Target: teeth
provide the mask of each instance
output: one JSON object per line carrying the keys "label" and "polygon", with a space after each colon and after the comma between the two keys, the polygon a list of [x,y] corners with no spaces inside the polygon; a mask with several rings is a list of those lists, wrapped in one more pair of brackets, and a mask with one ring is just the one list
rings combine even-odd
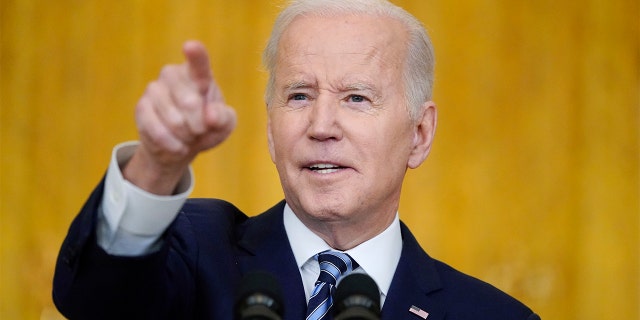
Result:
{"label": "teeth", "polygon": [[325,174],[336,172],[338,171],[339,166],[331,164],[315,164],[309,167],[311,169],[318,173]]}
{"label": "teeth", "polygon": [[333,168],[337,168],[338,166],[331,164],[316,164],[309,167],[312,169],[324,169]]}

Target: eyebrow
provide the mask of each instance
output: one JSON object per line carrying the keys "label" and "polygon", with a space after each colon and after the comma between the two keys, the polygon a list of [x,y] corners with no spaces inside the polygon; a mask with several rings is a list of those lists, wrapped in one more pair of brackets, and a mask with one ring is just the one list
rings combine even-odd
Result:
{"label": "eyebrow", "polygon": [[285,91],[290,91],[302,88],[309,88],[314,87],[313,85],[303,80],[299,80],[297,81],[293,81],[285,85],[284,88]]}
{"label": "eyebrow", "polygon": [[357,83],[352,83],[344,85],[341,86],[343,91],[369,91],[376,92],[375,88],[371,85],[367,83],[359,82],[355,82]]}
{"label": "eyebrow", "polygon": [[[338,90],[343,92],[352,91],[366,91],[374,93],[377,93],[377,89],[372,85],[366,82],[355,82],[351,83],[344,83],[340,84]],[[302,89],[316,88],[318,84],[314,83],[310,83],[304,80],[295,80],[290,82],[283,86],[283,90],[287,92]]]}

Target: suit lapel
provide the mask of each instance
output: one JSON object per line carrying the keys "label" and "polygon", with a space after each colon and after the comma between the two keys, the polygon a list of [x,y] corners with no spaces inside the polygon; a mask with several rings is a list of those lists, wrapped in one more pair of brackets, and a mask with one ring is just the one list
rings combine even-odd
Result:
{"label": "suit lapel", "polygon": [[[299,271],[284,228],[282,215],[285,203],[283,201],[262,214],[247,220],[238,231],[238,252],[237,261],[242,274],[253,271],[264,271],[274,275],[282,287],[285,309],[284,319],[304,319],[306,312],[306,303],[304,290]],[[425,253],[404,223],[401,223],[403,242],[402,254],[394,275],[391,286],[382,311],[382,320],[419,320],[424,318],[419,315],[410,311],[411,306],[415,306],[428,313],[427,320],[441,320],[445,318],[445,311],[437,300],[437,293],[442,287],[439,276],[434,264],[434,260]]]}
{"label": "suit lapel", "polygon": [[401,226],[403,241],[403,247],[401,257],[397,267],[386,299],[382,311],[382,319],[386,320],[396,319],[419,320],[424,318],[424,314],[420,315],[410,311],[411,307],[415,306],[428,313],[427,320],[445,319],[445,310],[436,301],[434,293],[440,290],[442,287],[439,276],[434,264],[434,260],[425,253],[407,227],[402,222]]}
{"label": "suit lapel", "polygon": [[284,228],[283,218],[284,200],[278,204],[262,214],[247,220],[239,230],[239,242],[238,263],[242,274],[254,271],[264,271],[275,276],[282,288],[285,312],[284,319],[304,319],[306,312],[306,300],[301,277]]}

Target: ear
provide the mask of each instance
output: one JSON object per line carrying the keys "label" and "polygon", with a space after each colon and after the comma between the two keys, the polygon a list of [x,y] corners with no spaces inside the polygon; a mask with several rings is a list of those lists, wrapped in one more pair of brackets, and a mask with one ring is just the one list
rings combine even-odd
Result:
{"label": "ear", "polygon": [[408,160],[408,167],[414,169],[421,165],[428,155],[429,154],[434,137],[437,123],[437,113],[436,104],[432,101],[426,101],[421,108],[421,114],[414,124],[414,135],[412,143],[412,148]]}
{"label": "ear", "polygon": [[268,146],[270,155],[272,162],[276,163],[275,162],[275,151],[271,126],[271,123],[270,116],[268,113],[267,118],[267,132]]}

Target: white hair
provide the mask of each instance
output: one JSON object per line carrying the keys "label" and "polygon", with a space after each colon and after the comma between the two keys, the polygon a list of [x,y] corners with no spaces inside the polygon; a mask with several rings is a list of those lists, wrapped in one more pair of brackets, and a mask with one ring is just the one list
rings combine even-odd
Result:
{"label": "white hair", "polygon": [[434,74],[434,58],[433,47],[424,27],[416,18],[403,9],[385,0],[292,0],[288,6],[280,13],[276,20],[270,37],[263,53],[263,63],[269,75],[265,93],[265,101],[269,104],[274,93],[275,87],[275,71],[277,55],[277,49],[280,38],[284,31],[295,18],[302,15],[333,16],[347,14],[360,14],[382,16],[397,20],[405,27],[409,37],[407,45],[407,54],[403,71],[404,88],[408,111],[411,118],[415,120],[419,117],[420,108],[424,102],[431,100]]}

